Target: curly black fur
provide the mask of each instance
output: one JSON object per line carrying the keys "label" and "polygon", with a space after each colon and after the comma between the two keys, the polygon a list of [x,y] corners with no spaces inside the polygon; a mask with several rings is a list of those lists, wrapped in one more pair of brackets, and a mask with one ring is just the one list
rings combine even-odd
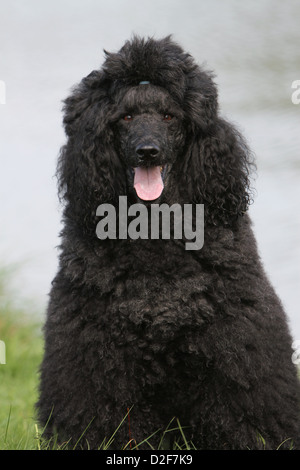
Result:
{"label": "curly black fur", "polygon": [[[58,164],[59,192],[64,204],[64,221],[59,270],[53,282],[45,328],[45,355],[41,370],[40,398],[37,405],[40,423],[48,423],[47,433],[58,432],[60,441],[71,438],[74,444],[88,425],[82,442],[94,449],[112,435],[131,406],[131,437],[139,442],[157,430],[166,428],[172,417],[177,416],[187,435],[198,449],[257,449],[262,445],[259,435],[264,438],[266,448],[274,449],[287,439],[282,448],[299,445],[298,381],[292,360],[291,340],[282,306],[267,279],[258,255],[247,211],[251,198],[249,178],[253,158],[239,132],[218,115],[217,91],[212,75],[195,64],[194,60],[168,37],[162,40],[133,38],[117,53],[108,53],[103,67],[84,78],[65,102],[64,124],[68,140],[62,149]],[[103,203],[118,205],[118,196],[127,195],[129,204],[140,201],[133,187],[133,167],[163,166],[164,190],[157,202],[205,204],[205,243],[200,251],[185,251],[184,240],[99,240],[96,236],[96,208]],[[126,422],[115,436],[114,447],[119,448],[129,440]]]}

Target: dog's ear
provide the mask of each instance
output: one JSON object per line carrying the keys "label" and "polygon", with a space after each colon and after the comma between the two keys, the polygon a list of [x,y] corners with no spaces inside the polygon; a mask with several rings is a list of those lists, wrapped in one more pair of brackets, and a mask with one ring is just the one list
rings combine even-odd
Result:
{"label": "dog's ear", "polygon": [[187,75],[186,91],[182,105],[185,112],[188,118],[188,122],[192,132],[196,133],[199,129],[203,131],[211,126],[215,121],[217,117],[218,107],[218,94],[217,87],[213,80],[214,76],[212,72],[206,71],[197,66],[193,66]]}
{"label": "dog's ear", "polygon": [[206,223],[212,223],[216,225],[232,225],[239,217],[245,213],[251,201],[250,180],[250,170],[254,165],[252,156],[242,136],[231,124],[221,119],[217,119],[214,125],[210,127],[208,134],[200,133],[192,135],[181,170],[185,182],[181,186],[185,188],[189,200],[196,203],[203,203],[205,207],[205,215]]}
{"label": "dog's ear", "polygon": [[91,107],[97,106],[101,112],[102,108],[104,112],[105,104],[107,101],[107,86],[105,78],[102,72],[98,70],[94,70],[77,85],[73,87],[71,95],[65,99],[63,108],[64,116],[63,122],[66,134],[70,137],[79,132],[82,132],[83,128],[88,128],[93,126],[93,116],[96,117],[95,113],[91,113]]}
{"label": "dog's ear", "polygon": [[124,189],[119,187],[125,180],[122,166],[114,146],[113,132],[109,124],[109,115],[111,111],[111,105],[108,94],[109,85],[101,71],[95,71],[82,80],[80,84],[73,89],[73,93],[64,101],[64,125],[68,140],[66,145],[62,147],[57,169],[60,196],[68,208],[67,212],[82,224],[91,218],[91,211],[95,212],[98,205],[102,203],[114,202]]}

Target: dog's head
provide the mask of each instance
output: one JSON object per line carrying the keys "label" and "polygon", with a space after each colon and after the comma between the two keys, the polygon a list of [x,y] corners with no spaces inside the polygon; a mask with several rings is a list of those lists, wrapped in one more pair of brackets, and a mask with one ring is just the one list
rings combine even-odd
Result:
{"label": "dog's head", "polygon": [[117,151],[125,166],[126,172],[128,192],[130,196],[135,197],[140,201],[156,201],[160,199],[164,189],[168,184],[169,176],[176,161],[182,155],[186,139],[186,132],[184,124],[184,117],[182,109],[164,88],[154,85],[147,81],[143,81],[137,86],[129,87],[119,100],[114,121]]}
{"label": "dog's head", "polygon": [[177,181],[178,194],[182,196],[178,202],[193,203],[204,203],[208,209],[206,216],[215,223],[227,223],[245,210],[248,203],[247,186],[248,164],[246,147],[238,133],[228,124],[218,118],[217,90],[211,74],[196,65],[193,59],[168,37],[162,40],[136,38],[128,41],[118,53],[106,53],[106,59],[101,70],[92,71],[73,91],[73,95],[66,99],[64,123],[68,139],[67,144],[63,147],[58,167],[60,190],[67,203],[69,215],[83,223],[100,203],[115,203],[120,195],[128,195],[143,201],[159,201],[167,191],[170,181]]}

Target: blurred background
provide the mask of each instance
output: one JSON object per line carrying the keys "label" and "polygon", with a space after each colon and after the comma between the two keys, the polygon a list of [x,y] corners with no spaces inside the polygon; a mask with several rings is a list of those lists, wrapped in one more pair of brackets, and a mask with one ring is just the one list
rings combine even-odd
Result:
{"label": "blurred background", "polygon": [[62,124],[62,100],[69,94],[71,86],[102,64],[104,57],[103,49],[116,52],[133,34],[160,38],[170,33],[199,63],[216,72],[222,114],[235,123],[245,135],[257,158],[258,174],[254,182],[256,193],[255,203],[250,210],[260,253],[270,278],[286,309],[294,339],[300,340],[299,294],[300,288],[300,105],[292,104],[292,82],[300,79],[300,0],[254,0],[250,2],[209,0],[0,0],[0,80],[5,83],[5,103],[0,105],[0,266],[17,266],[13,278],[16,301],[22,302],[33,301],[43,316],[51,281],[57,269],[57,249],[61,215],[54,175],[59,148],[65,140]]}

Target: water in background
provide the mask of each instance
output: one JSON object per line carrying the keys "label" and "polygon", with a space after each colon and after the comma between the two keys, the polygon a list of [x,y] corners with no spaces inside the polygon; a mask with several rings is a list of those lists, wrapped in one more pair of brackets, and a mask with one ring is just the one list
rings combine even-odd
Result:
{"label": "water in background", "polygon": [[103,62],[103,49],[116,50],[134,33],[159,37],[172,33],[175,39],[200,62],[216,72],[222,113],[237,124],[246,136],[257,157],[258,177],[255,182],[257,196],[251,212],[260,252],[269,275],[286,308],[295,340],[300,338],[299,292],[300,284],[300,221],[298,203],[300,199],[299,177],[300,173],[300,107],[291,102],[292,82],[300,79],[300,4],[298,0],[255,0],[248,2],[213,0],[153,0],[149,1],[127,0],[53,0],[47,3],[36,0],[2,0],[0,20],[0,79],[6,83],[6,104],[0,104],[0,254],[1,264],[14,262],[21,265],[14,281],[20,296],[33,297],[44,306],[57,263],[57,253],[55,247],[59,242],[60,215],[53,176],[59,147],[65,142],[61,122],[61,101],[69,92],[70,87]]}

